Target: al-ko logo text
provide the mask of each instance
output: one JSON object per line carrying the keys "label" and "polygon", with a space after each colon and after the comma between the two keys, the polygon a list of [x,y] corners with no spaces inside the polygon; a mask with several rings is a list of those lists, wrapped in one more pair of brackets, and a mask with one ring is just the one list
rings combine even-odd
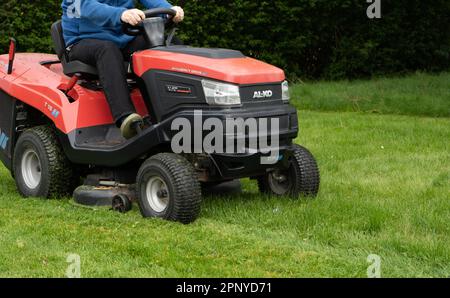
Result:
{"label": "al-ko logo text", "polygon": [[273,96],[273,91],[271,90],[266,90],[262,91],[255,91],[254,94],[253,99],[270,98]]}

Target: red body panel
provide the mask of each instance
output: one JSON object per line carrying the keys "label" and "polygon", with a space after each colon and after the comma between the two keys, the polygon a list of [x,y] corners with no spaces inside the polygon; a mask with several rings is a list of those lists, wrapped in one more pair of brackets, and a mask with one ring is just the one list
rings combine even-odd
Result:
{"label": "red body panel", "polygon": [[[54,122],[56,127],[64,133],[68,133],[78,128],[88,127],[109,124],[113,123],[113,119],[107,102],[103,92],[89,90],[77,84],[69,94],[75,101],[71,103],[66,95],[61,90],[71,79],[63,74],[61,64],[56,64],[48,66],[43,66],[38,63],[45,61],[59,60],[56,55],[40,54],[29,54],[21,53],[16,55],[14,65],[13,73],[10,75],[5,74],[8,62],[8,55],[4,55],[0,56],[0,88],[12,96],[35,108],[43,113]],[[136,108],[137,112],[144,116],[149,114],[139,90],[132,91],[132,100]]]}
{"label": "red body panel", "polygon": [[133,55],[133,67],[136,75],[140,76],[149,69],[165,70],[167,71],[185,73],[236,84],[253,84],[281,82],[285,80],[285,75],[283,70],[263,62],[248,57],[242,58],[216,59],[170,52],[154,50],[146,50]]}
{"label": "red body panel", "polygon": [[[19,53],[15,57],[13,73],[8,75],[7,70],[9,55],[0,55],[0,89],[14,97],[44,113],[55,125],[61,132],[68,133],[79,128],[111,124],[113,121],[109,106],[103,92],[90,90],[77,85],[68,93],[74,100],[72,103],[63,91],[71,79],[64,75],[61,64],[54,64],[43,67],[39,62],[59,60],[56,55]],[[278,68],[251,58],[213,59],[183,54],[152,50],[147,50],[133,54],[133,62],[134,72],[139,76],[151,69],[164,70],[175,72],[185,73],[237,84],[251,84],[280,82],[285,80],[284,72]],[[130,95],[138,113],[144,116],[149,114],[140,91],[136,89]]]}

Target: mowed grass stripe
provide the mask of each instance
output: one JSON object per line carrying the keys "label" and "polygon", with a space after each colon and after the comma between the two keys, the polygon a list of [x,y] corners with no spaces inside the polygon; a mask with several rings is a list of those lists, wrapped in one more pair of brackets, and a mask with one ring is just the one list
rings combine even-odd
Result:
{"label": "mowed grass stripe", "polygon": [[131,213],[123,215],[104,210],[93,211],[73,206],[67,201],[23,199],[16,194],[14,182],[4,168],[0,169],[0,276],[50,276],[63,277],[67,266],[66,258],[69,253],[78,253],[82,260],[82,275],[86,277],[116,276],[143,277],[255,277],[366,276],[368,254],[376,253],[382,257],[382,276],[450,276],[449,183],[449,119],[439,119],[398,116],[371,115],[355,113],[328,113],[299,111],[301,133],[297,142],[309,148],[316,156],[321,167],[322,181],[321,191],[317,200],[291,200],[284,198],[272,198],[258,194],[255,182],[243,180],[243,194],[232,196],[210,196],[204,199],[202,215],[197,222],[188,226],[157,220],[142,219],[136,207]]}

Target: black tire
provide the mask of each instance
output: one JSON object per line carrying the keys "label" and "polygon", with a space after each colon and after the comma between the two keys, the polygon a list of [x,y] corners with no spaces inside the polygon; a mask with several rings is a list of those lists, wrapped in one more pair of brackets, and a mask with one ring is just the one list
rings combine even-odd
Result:
{"label": "black tire", "polygon": [[[49,126],[39,126],[27,130],[21,134],[16,144],[14,153],[13,162],[14,173],[16,185],[19,192],[23,197],[57,198],[72,194],[75,187],[79,182],[79,177],[76,176],[72,165],[68,160],[58,142],[55,132]],[[26,165],[32,163],[27,160],[38,160],[34,171],[39,176],[30,183],[30,174],[25,174],[21,169],[33,168]]]}
{"label": "black tire", "polygon": [[137,180],[137,189],[139,206],[141,213],[144,217],[154,217],[188,224],[194,222],[197,218],[200,212],[201,202],[201,190],[195,170],[189,162],[183,157],[179,155],[170,153],[161,153],[147,159],[141,167],[138,173]]}
{"label": "black tire", "polygon": [[[288,196],[293,198],[306,197],[315,197],[318,195],[320,184],[320,172],[316,161],[310,151],[303,147],[297,144],[293,145],[292,154],[287,158],[289,158],[288,162],[289,166],[287,170],[279,170],[272,172],[260,177],[257,179],[260,192],[272,195]],[[276,181],[277,173],[282,182]],[[284,177],[285,181],[282,181]]]}
{"label": "black tire", "polygon": [[120,194],[116,196],[115,196],[112,201],[112,210],[121,213],[125,213],[129,212],[132,208],[132,204],[130,200],[126,195]]}

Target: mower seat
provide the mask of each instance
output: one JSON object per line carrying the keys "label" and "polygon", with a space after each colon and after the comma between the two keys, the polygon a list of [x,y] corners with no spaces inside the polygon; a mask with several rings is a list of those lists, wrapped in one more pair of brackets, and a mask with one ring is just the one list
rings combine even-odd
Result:
{"label": "mower seat", "polygon": [[55,51],[62,64],[64,74],[70,77],[79,74],[82,76],[86,76],[90,78],[94,78],[98,77],[98,72],[96,67],[86,64],[80,61],[70,61],[63,36],[62,22],[59,20],[52,25],[51,30],[51,35],[53,40],[54,46]]}

